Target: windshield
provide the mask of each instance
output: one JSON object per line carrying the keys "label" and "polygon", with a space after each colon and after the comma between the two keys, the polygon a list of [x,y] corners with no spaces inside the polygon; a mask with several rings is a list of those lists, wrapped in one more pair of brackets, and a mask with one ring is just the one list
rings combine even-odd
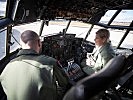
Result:
{"label": "windshield", "polygon": [[[50,21],[48,24],[48,26],[46,25],[45,24],[42,32],[42,36],[44,36],[44,37],[56,34],[60,34],[59,33],[64,31],[62,30],[66,28],[69,21],[59,20],[55,20],[57,21]],[[91,24],[88,24],[77,21],[72,21],[67,31],[68,35],[69,33],[72,34],[76,34],[76,37],[81,38],[85,38],[91,26]],[[17,41],[19,41],[20,34],[25,30],[31,29],[39,34],[41,23],[41,21],[37,21],[39,22],[30,23],[32,24],[27,24],[19,26],[14,27],[13,30],[13,35],[16,36]],[[110,31],[110,39],[112,43],[113,46],[116,47],[117,47],[123,36],[126,31],[126,30],[111,29],[107,29]],[[132,40],[133,36],[133,32],[131,31],[126,38],[120,47],[132,49],[130,48],[133,48],[133,38]],[[89,35],[87,39],[86,40],[94,43],[95,33],[97,30],[102,28],[104,27],[97,26],[95,25]],[[11,50],[16,50],[13,48],[16,48],[20,45],[16,46],[14,44],[11,48]],[[12,42],[15,42],[16,41],[13,37],[12,40]]]}
{"label": "windshield", "polygon": [[[38,21],[33,23],[27,24],[26,24],[18,26],[13,27],[11,40],[11,44],[12,42],[13,44],[10,49],[10,52],[12,52],[18,48],[19,47],[20,49],[19,41],[21,33],[26,30],[32,30],[38,33],[38,35],[40,31],[41,21]],[[42,32],[42,35],[40,35],[44,37],[48,36],[61,33],[62,31],[63,33],[63,29],[65,29],[69,21],[59,20],[55,20],[57,21],[50,21],[48,24],[48,26],[46,25],[45,24]],[[82,23],[78,21],[72,21],[69,28],[68,27],[67,33],[74,34],[76,34],[76,37],[82,38],[86,38],[85,37],[89,29],[89,27],[92,25],[88,24]]]}

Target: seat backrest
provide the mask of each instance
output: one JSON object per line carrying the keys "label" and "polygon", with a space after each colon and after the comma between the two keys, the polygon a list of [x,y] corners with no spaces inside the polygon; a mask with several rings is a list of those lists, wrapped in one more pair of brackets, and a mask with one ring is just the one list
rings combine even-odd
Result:
{"label": "seat backrest", "polygon": [[126,59],[124,55],[119,55],[121,56],[117,56],[111,59],[106,65],[103,69],[98,72],[86,77],[80,81],[67,92],[64,97],[63,100],[87,100],[91,98],[96,95],[102,91],[106,90],[111,84],[114,81],[118,78],[120,74],[123,70],[124,69],[125,59]]}

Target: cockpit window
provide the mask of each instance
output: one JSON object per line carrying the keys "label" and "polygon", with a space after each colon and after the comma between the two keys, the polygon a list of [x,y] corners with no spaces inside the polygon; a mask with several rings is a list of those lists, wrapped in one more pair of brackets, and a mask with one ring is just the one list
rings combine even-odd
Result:
{"label": "cockpit window", "polygon": [[[47,26],[45,25],[43,29],[42,36],[54,35],[55,34],[62,33],[64,29],[66,29],[69,22],[68,20],[54,20],[56,21],[51,21],[49,22],[49,26]],[[89,27],[92,25],[88,24],[82,23],[79,21],[71,21],[70,25],[66,32],[67,34],[71,33],[69,34],[76,34],[76,37],[85,38],[87,31],[88,33]]]}
{"label": "cockpit window", "polygon": [[133,17],[133,10],[122,10],[114,20],[111,24],[112,25],[116,25],[125,26],[129,26],[132,21]]}
{"label": "cockpit window", "polygon": [[[116,25],[125,26],[129,26],[132,21],[133,17],[133,11],[131,10],[122,10],[116,17],[111,24],[112,25]],[[116,12],[116,10],[108,10],[105,15],[101,18],[100,22],[105,24],[109,24],[108,23],[113,16]]]}
{"label": "cockpit window", "polygon": [[122,43],[121,47],[132,49],[133,47],[133,31],[130,31],[129,33]]}
{"label": "cockpit window", "polygon": [[79,21],[72,21],[69,28],[68,29],[67,33],[71,33],[76,34],[76,37],[81,38],[85,38],[88,31],[91,26],[91,25],[86,23],[82,23]]}
{"label": "cockpit window", "polygon": [[5,17],[6,14],[6,10],[7,0],[0,0],[0,19]]}
{"label": "cockpit window", "polygon": [[45,34],[46,36],[49,35],[58,34],[59,32],[63,32],[63,29],[65,29],[67,25],[68,21],[60,20],[54,20],[56,21],[52,21],[48,22],[48,26],[45,25],[43,29],[42,35],[44,36]]}
{"label": "cockpit window", "polygon": [[116,12],[116,10],[108,10],[102,18],[101,17],[100,23],[108,24],[108,23],[112,17]]}
{"label": "cockpit window", "polygon": [[5,53],[6,49],[6,29],[2,30],[0,30],[0,60],[6,55],[6,51]]}

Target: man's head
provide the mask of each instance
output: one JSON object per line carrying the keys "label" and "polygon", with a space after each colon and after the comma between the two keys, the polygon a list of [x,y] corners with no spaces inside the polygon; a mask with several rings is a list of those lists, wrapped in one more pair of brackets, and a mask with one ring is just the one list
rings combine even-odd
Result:
{"label": "man's head", "polygon": [[95,40],[95,44],[98,46],[101,46],[108,42],[110,36],[110,32],[106,29],[99,29],[96,33],[95,39],[93,40]]}
{"label": "man's head", "polygon": [[36,32],[29,30],[24,31],[21,35],[20,42],[23,50],[24,49],[32,49],[36,51],[38,54],[40,52],[41,48],[42,45],[38,35]]}

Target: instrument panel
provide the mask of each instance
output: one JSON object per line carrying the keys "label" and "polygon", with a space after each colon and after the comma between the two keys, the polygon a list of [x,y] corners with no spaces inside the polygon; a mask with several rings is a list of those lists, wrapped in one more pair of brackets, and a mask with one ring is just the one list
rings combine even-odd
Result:
{"label": "instrument panel", "polygon": [[83,58],[84,57],[86,56],[86,51],[85,53],[82,46],[83,40],[83,38],[78,38],[74,37],[77,35],[75,34],[58,34],[56,35],[44,37],[42,44],[42,53],[49,56],[53,57],[60,61],[65,63],[67,60],[68,62],[68,60],[73,58],[76,63],[80,63],[80,62]]}

